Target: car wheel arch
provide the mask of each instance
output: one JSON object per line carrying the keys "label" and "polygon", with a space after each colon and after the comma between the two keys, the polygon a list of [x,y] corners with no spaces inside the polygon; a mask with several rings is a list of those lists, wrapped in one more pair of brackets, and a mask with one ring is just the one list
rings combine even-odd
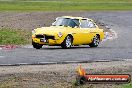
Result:
{"label": "car wheel arch", "polygon": [[[71,48],[73,42],[73,36],[71,34],[69,34],[65,38],[61,44],[61,46],[62,48]],[[69,41],[69,38],[70,38],[70,43],[66,41]],[[67,44],[68,44],[68,47]],[[70,44],[70,46],[69,45]],[[68,40],[67,39],[68,39]],[[69,43],[69,44],[68,43]]]}
{"label": "car wheel arch", "polygon": [[91,43],[95,37],[98,36],[100,40],[100,35],[99,34],[95,34],[95,36],[91,39]]}
{"label": "car wheel arch", "polygon": [[62,44],[67,36],[70,36],[72,39],[72,44],[74,39],[74,38],[72,34],[69,34],[65,35],[63,40],[61,44]]}
{"label": "car wheel arch", "polygon": [[74,39],[72,34],[69,34],[65,37],[70,36],[72,39],[72,43]]}
{"label": "car wheel arch", "polygon": [[100,35],[98,34],[95,35],[99,37],[100,40]]}

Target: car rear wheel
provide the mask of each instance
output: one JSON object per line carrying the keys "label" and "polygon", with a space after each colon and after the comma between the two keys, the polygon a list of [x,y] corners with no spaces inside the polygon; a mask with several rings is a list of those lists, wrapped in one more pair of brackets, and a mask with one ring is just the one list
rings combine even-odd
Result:
{"label": "car rear wheel", "polygon": [[34,42],[32,42],[33,48],[39,49],[42,48],[42,45],[38,44]]}
{"label": "car rear wheel", "polygon": [[72,37],[68,35],[65,39],[61,45],[62,48],[71,48],[72,44]]}
{"label": "car rear wheel", "polygon": [[93,40],[91,44],[88,45],[91,47],[97,47],[99,45],[100,39],[98,35],[96,35],[94,39],[93,37]]}

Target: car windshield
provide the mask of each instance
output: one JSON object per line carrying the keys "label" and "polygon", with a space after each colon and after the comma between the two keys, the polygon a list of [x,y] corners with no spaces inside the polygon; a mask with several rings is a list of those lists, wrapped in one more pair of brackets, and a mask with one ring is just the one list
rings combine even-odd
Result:
{"label": "car windshield", "polygon": [[75,19],[65,18],[58,18],[53,24],[53,26],[69,26],[73,28],[76,26],[79,27],[79,19]]}

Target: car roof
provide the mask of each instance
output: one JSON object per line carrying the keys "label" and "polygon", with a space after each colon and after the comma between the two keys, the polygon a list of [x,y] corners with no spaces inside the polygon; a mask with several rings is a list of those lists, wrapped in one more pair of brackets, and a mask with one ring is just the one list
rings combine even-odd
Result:
{"label": "car roof", "polygon": [[78,17],[68,16],[62,16],[57,18],[64,18],[77,19],[85,19],[93,21],[92,19],[82,17]]}
{"label": "car roof", "polygon": [[60,18],[66,18],[77,19],[89,19],[87,18],[79,17],[67,16],[63,16]]}

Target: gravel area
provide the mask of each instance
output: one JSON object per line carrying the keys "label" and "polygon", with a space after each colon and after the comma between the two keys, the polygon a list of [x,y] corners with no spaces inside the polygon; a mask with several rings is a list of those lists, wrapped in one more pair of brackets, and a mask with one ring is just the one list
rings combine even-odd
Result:
{"label": "gravel area", "polygon": [[99,24],[103,26],[107,24],[101,23],[101,18],[98,17],[93,14],[100,13],[98,12],[88,12],[90,13],[86,12],[0,12],[0,28],[6,28],[21,29],[31,30],[36,28],[45,26],[49,26],[53,23],[51,22],[54,22],[55,18],[61,16],[77,16],[88,17],[93,19],[99,23]]}
{"label": "gravel area", "polygon": [[78,14],[79,15],[82,13],[78,12],[80,13],[76,12],[77,13],[67,12],[69,13],[61,12],[63,13],[57,12],[1,12],[0,15],[0,27],[5,27],[19,29],[26,29],[31,30],[38,27],[46,26],[50,26],[52,22],[53,22],[56,17],[66,15],[73,15],[71,14],[76,15]]}
{"label": "gravel area", "polygon": [[[132,68],[131,70],[132,64],[132,60],[124,60],[126,61],[121,61],[105,62],[101,62],[85,63],[81,63],[75,64],[77,63],[69,64],[63,64],[45,65],[36,65],[18,66],[6,66],[0,67],[0,87],[3,86],[5,86],[2,88],[6,88],[8,85],[9,87],[7,88],[73,88],[75,87],[74,84],[76,80],[77,73],[77,69],[81,64],[88,74],[124,74],[128,74],[132,75]],[[99,88],[100,85],[100,88],[118,88],[123,85],[121,84],[86,84],[84,85],[76,87],[79,88]]]}

